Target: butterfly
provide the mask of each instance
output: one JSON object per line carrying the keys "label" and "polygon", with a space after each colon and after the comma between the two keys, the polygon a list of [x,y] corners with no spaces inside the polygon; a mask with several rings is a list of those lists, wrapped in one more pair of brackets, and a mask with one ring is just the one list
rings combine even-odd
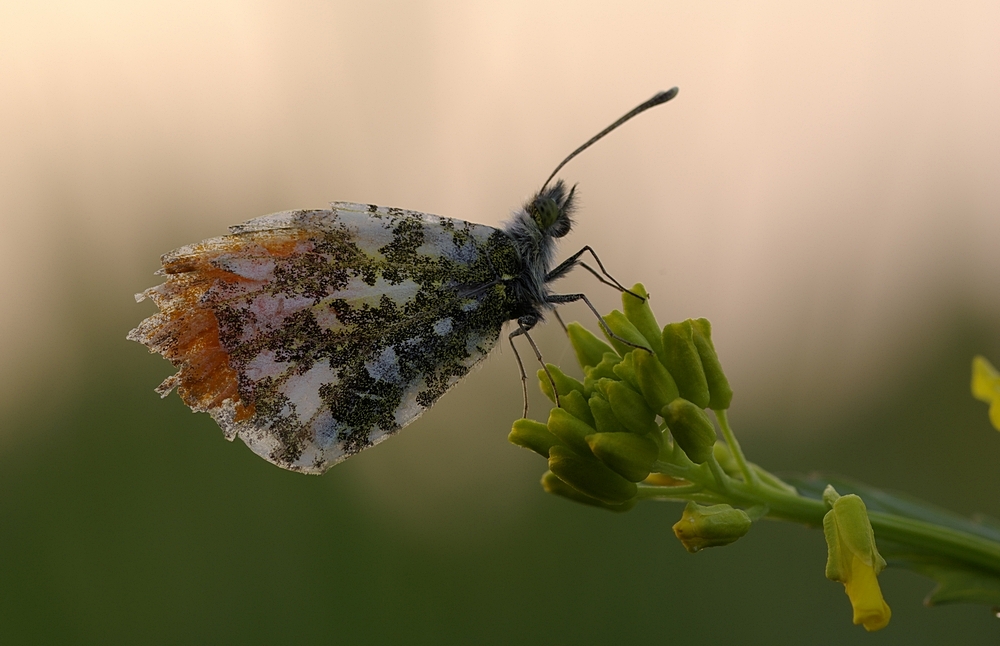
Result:
{"label": "butterfly", "polygon": [[[555,169],[537,193],[500,228],[396,208],[336,201],[326,210],[294,210],[267,215],[230,228],[230,234],[177,249],[161,257],[163,283],[136,295],[137,302],[150,298],[160,311],[139,323],[127,336],[168,359],[179,370],[156,389],[163,398],[175,388],[192,411],[210,413],[230,440],[240,437],[256,454],[285,469],[317,474],[358,452],[384,440],[414,420],[477,365],[498,342],[504,324],[513,320],[517,327],[507,336],[517,357],[527,407],[527,379],[513,339],[525,335],[540,362],[541,355],[528,333],[555,305],[584,300],[609,334],[613,334],[584,294],[554,294],[549,285],[579,265],[624,292],[588,246],[553,267],[556,240],[571,231],[575,191],[554,177],[569,160],[630,118],[677,95],[675,87],[644,102],[571,153]],[[589,251],[597,261],[601,275],[579,259]]]}

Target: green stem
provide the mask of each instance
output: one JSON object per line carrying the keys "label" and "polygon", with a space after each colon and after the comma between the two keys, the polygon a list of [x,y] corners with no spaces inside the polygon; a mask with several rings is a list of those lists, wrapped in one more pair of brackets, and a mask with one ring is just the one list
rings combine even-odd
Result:
{"label": "green stem", "polygon": [[728,502],[729,498],[711,491],[707,491],[699,485],[669,486],[663,486],[639,484],[637,496],[641,499],[681,502],[692,501],[703,504],[715,504]]}
{"label": "green stem", "polygon": [[704,492],[704,488],[700,485],[689,485],[669,486],[638,484],[638,490],[640,498],[667,498],[681,500],[691,495]]}
{"label": "green stem", "polygon": [[[909,547],[922,554],[946,558],[978,570],[986,570],[1000,576],[1000,543],[977,535],[896,514],[869,511],[869,518],[877,540],[891,541],[901,546]],[[696,492],[698,498],[715,500],[743,506],[766,505],[770,511],[766,517],[800,523],[819,528],[828,509],[823,501],[768,487],[757,487],[730,479],[728,492],[714,492],[699,484],[681,487],[641,487],[641,495],[645,498],[667,497],[691,500]]]}
{"label": "green stem", "polygon": [[745,481],[759,487],[760,481],[757,475],[749,466],[738,442],[728,422],[727,412],[724,410],[715,411],[715,413],[724,437],[744,477]]}
{"label": "green stem", "polygon": [[717,484],[717,488],[724,494],[728,492],[729,487],[728,482],[733,480],[726,475],[716,459],[714,455],[710,455],[707,462]]}
{"label": "green stem", "polygon": [[986,569],[1000,575],[1000,544],[983,537],[926,522],[897,515],[879,512],[869,512],[869,518],[877,539],[882,539],[913,547],[924,553],[937,556],[943,556],[969,565],[979,569]]}

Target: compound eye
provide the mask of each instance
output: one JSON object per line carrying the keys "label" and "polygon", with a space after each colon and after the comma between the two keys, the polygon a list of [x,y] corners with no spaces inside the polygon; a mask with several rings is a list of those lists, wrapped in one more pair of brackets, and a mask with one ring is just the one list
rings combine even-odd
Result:
{"label": "compound eye", "polygon": [[535,221],[543,232],[547,232],[559,219],[560,213],[560,209],[557,203],[551,198],[546,198],[536,202],[533,211],[532,216]]}

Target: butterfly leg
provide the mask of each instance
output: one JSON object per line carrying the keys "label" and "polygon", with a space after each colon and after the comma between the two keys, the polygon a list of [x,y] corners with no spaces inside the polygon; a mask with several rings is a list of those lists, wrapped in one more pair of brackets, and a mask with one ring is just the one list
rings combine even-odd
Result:
{"label": "butterfly leg", "polygon": [[556,406],[560,406],[559,395],[555,382],[544,361],[539,349],[527,331],[536,325],[541,318],[536,314],[528,314],[517,319],[518,327],[507,336],[517,361],[522,383],[523,398],[524,404],[523,417],[527,417],[528,411],[528,401],[527,376],[522,361],[514,343],[514,337],[523,335],[527,339],[537,359],[541,365],[547,376],[553,391]]}
{"label": "butterfly leg", "polygon": [[565,324],[556,307],[553,307],[552,313],[558,321],[564,331],[564,332],[568,333],[568,329],[566,324]]}
{"label": "butterfly leg", "polygon": [[652,350],[642,345],[638,345],[620,337],[612,331],[598,311],[584,294],[580,293],[576,294],[550,294],[545,301],[554,305],[579,301],[583,301],[597,317],[602,328],[609,337],[626,345],[652,353]]}
{"label": "butterfly leg", "polygon": [[[607,272],[601,261],[594,250],[589,245],[584,247],[561,263],[547,274],[545,279],[547,283],[562,277],[578,264],[594,275],[601,283],[615,288],[622,292],[627,293],[643,301],[646,299],[626,288]],[[585,263],[578,260],[585,252],[589,252],[597,263],[601,273],[599,273]]]}

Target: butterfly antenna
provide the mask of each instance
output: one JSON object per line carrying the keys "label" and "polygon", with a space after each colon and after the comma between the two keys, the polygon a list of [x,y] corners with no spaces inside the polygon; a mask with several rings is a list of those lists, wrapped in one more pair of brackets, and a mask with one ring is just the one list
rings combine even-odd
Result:
{"label": "butterfly antenna", "polygon": [[659,92],[648,100],[637,106],[579,147],[565,158],[555,169],[547,179],[538,193],[544,192],[548,184],[567,163],[584,150],[627,121],[648,109],[669,101],[677,95],[679,90],[676,86],[666,91]]}

